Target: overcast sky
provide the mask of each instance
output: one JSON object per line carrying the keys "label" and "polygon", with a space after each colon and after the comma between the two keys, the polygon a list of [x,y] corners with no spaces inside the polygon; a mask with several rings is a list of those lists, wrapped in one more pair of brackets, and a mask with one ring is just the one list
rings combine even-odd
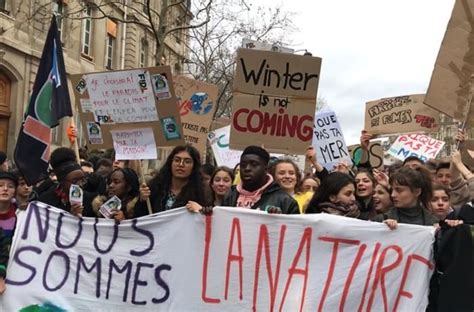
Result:
{"label": "overcast sky", "polygon": [[[283,3],[286,9],[296,13],[293,21],[298,30],[291,35],[294,49],[306,49],[323,59],[318,96],[324,97],[339,118],[348,145],[357,143],[363,126],[365,102],[385,97],[419,93],[426,93],[439,48],[454,4],[454,0],[290,0]],[[259,0],[251,3],[262,2],[273,7],[275,0]]]}

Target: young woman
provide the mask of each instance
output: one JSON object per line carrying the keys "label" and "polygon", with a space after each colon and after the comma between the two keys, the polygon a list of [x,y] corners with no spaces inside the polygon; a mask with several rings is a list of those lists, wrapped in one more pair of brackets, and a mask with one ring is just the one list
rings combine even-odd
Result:
{"label": "young woman", "polygon": [[224,196],[228,191],[231,188],[234,178],[233,170],[224,166],[216,168],[211,177],[210,184],[212,196],[212,202],[215,207],[221,205]]}
{"label": "young woman", "polygon": [[275,182],[277,182],[284,191],[291,196],[297,201],[299,210],[301,214],[305,212],[304,211],[308,203],[313,196],[313,192],[302,192],[300,189],[301,173],[297,165],[292,160],[288,159],[279,159],[274,162],[270,172],[273,177]]}
{"label": "young woman", "polygon": [[359,204],[361,212],[360,219],[368,220],[371,216],[375,215],[375,210],[372,195],[373,197],[376,181],[374,177],[370,171],[366,169],[360,168],[355,177],[356,193],[356,198]]}
{"label": "young woman", "polygon": [[121,221],[125,219],[130,219],[134,217],[134,209],[139,197],[139,180],[135,170],[128,168],[116,168],[109,176],[107,180],[107,196],[97,196],[92,203],[92,207],[97,216],[102,216],[99,211],[100,207],[109,199],[114,196],[117,196],[121,201],[121,209],[113,212],[113,218],[117,221]]}
{"label": "young woman", "polygon": [[375,217],[374,220],[386,223],[391,229],[395,229],[398,223],[402,223],[431,226],[438,222],[437,218],[429,211],[430,200],[432,195],[432,183],[430,178],[430,174],[425,168],[419,168],[415,170],[408,167],[403,167],[392,174],[389,181],[392,189],[392,195],[393,207],[385,213]]}
{"label": "young woman", "polygon": [[430,201],[430,207],[432,214],[440,220],[444,220],[449,213],[453,211],[450,205],[450,193],[449,189],[445,186],[440,184],[433,184],[433,194]]}
{"label": "young woman", "polygon": [[373,196],[372,196],[374,208],[375,210],[375,214],[379,214],[386,213],[393,205],[393,203],[391,199],[391,189],[381,184],[376,184],[375,189]]}
{"label": "young woman", "polygon": [[301,191],[304,192],[316,192],[320,184],[320,183],[319,179],[309,176],[308,176],[304,178],[303,179],[301,183]]}
{"label": "young woman", "polygon": [[356,218],[361,214],[355,198],[355,191],[354,180],[349,175],[339,172],[330,173],[322,182],[320,186],[309,203],[305,213],[326,213],[350,217]]}
{"label": "young woman", "polygon": [[174,148],[156,177],[151,180],[148,185],[144,184],[140,185],[140,199],[135,210],[135,217],[142,216],[148,214],[146,203],[146,199],[149,198],[151,202],[153,212],[160,212],[187,205],[188,201],[195,202],[202,206],[206,206],[208,202],[203,190],[202,179],[200,171],[200,159],[199,152],[193,147],[189,145],[179,146]]}
{"label": "young woman", "polygon": [[50,158],[50,163],[57,178],[58,183],[53,185],[46,191],[39,196],[39,201],[64,210],[76,216],[93,217],[94,215],[91,204],[93,198],[97,195],[86,191],[83,192],[83,204],[71,204],[69,200],[69,190],[72,184],[78,185],[83,189],[86,182],[86,176],[77,160],[75,153],[72,149],[63,147],[61,147],[53,151]]}

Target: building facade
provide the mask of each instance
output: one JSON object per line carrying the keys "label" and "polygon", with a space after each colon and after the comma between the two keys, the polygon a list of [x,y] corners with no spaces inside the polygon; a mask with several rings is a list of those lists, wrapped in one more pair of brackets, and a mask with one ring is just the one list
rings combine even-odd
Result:
{"label": "building facade", "polygon": [[[11,0],[0,0],[0,149],[6,152],[11,157],[36,75],[41,55],[52,14],[56,15],[60,30],[67,75],[83,73],[153,66],[157,64],[155,35],[146,24],[149,20],[146,15],[146,7],[137,1],[124,0],[122,5],[105,4],[109,1],[61,0],[37,0],[33,1]],[[169,65],[173,73],[180,73],[187,54],[187,33],[183,29],[166,37],[164,51],[159,63]],[[189,1],[178,5],[172,5],[167,15],[168,27],[189,25],[192,16],[185,5],[191,5]],[[71,121],[66,119],[53,133],[53,144],[67,146],[67,137],[64,131]],[[161,1],[152,1],[152,11],[160,12]],[[80,139],[78,143],[82,144],[80,123],[76,120]],[[176,0],[165,1],[174,4]],[[158,25],[156,18],[152,21]]]}

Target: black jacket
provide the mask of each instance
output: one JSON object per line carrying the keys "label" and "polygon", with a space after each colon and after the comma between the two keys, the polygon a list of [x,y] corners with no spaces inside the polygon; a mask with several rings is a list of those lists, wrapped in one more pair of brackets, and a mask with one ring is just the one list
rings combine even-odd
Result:
{"label": "black jacket", "polygon": [[425,209],[420,206],[412,208],[404,208],[400,209],[393,207],[389,209],[386,213],[380,214],[374,217],[372,220],[378,222],[382,222],[388,219],[394,219],[399,223],[419,225],[432,226],[438,222],[439,220],[426,209]]}
{"label": "black jacket", "polygon": [[[283,214],[299,214],[299,210],[297,202],[292,197],[282,190],[278,184],[273,181],[263,192],[260,199],[250,209],[256,209],[265,210],[272,206],[281,208]],[[239,194],[235,185],[233,185],[229,191],[223,199],[222,206],[236,207]]]}
{"label": "black jacket", "polygon": [[[40,194],[38,201],[42,202],[51,206],[61,209],[65,211],[70,212],[71,206],[69,202],[65,203],[57,196],[56,191],[57,185],[52,185],[48,190]],[[84,191],[83,194],[83,206],[84,208],[83,213],[83,217],[96,217],[92,209],[92,204],[91,206],[92,201],[97,194]]]}
{"label": "black jacket", "polygon": [[430,285],[429,305],[427,311],[433,312],[442,311],[474,311],[474,239],[473,235],[474,231],[474,209],[469,203],[452,212],[446,219],[461,219],[465,224],[452,227],[447,226],[444,222],[440,222],[441,227],[436,236],[436,242],[434,246],[436,268],[432,277]]}

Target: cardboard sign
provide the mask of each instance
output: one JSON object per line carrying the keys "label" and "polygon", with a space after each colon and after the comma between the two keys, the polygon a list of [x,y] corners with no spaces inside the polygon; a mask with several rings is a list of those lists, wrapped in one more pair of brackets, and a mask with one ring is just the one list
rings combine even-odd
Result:
{"label": "cardboard sign", "polygon": [[325,214],[287,216],[234,208],[215,208],[212,217],[190,213],[183,208],[132,220],[121,221],[119,226],[109,219],[77,218],[59,209],[51,208],[39,203],[32,203],[26,211],[20,211],[13,241],[7,275],[7,290],[0,298],[0,311],[39,311],[48,306],[48,311],[226,311],[336,311],[425,311],[430,277],[433,271],[432,246],[435,230],[431,227],[400,224],[393,232],[384,224]]}
{"label": "cardboard sign", "polygon": [[182,76],[174,76],[174,83],[183,130],[184,138],[185,142],[190,144],[197,148],[201,155],[205,155],[207,136],[215,111],[217,107],[218,89],[217,85],[209,84]]}
{"label": "cardboard sign", "polygon": [[315,149],[318,162],[322,164],[329,171],[333,170],[335,165],[340,162],[347,162],[348,164],[352,163],[344,138],[340,125],[334,112],[330,111],[325,111],[323,112],[317,112],[315,117],[313,141],[312,144]]}
{"label": "cardboard sign", "polygon": [[237,53],[237,65],[233,88],[233,108],[230,147],[242,150],[249,145],[265,146],[269,151],[287,154],[304,154],[312,139],[313,120],[316,106],[316,101],[321,63],[321,58],[282,53],[261,51],[250,49],[239,49]]}
{"label": "cardboard sign", "polygon": [[474,109],[469,110],[469,101],[474,91],[474,81],[471,77],[474,73],[474,58],[472,54],[472,43],[474,39],[474,35],[472,25],[472,12],[474,12],[474,0],[456,0],[452,13],[451,18],[447,26],[446,32],[440,48],[424,103],[430,106],[457,120],[464,121],[465,117],[468,125],[474,125]]}
{"label": "cardboard sign", "polygon": [[437,155],[443,147],[445,143],[441,141],[434,139],[426,135],[417,133],[411,134],[400,135],[392,145],[387,153],[400,160],[404,160],[410,156],[415,156],[419,158],[423,161],[427,161],[429,159],[435,159]]}
{"label": "cardboard sign", "polygon": [[424,104],[423,102],[424,98],[423,94],[410,95],[386,98],[366,103],[365,122],[364,129],[374,135],[419,132],[435,132],[439,130],[439,112]]}
{"label": "cardboard sign", "polygon": [[129,160],[152,159],[157,159],[157,152],[156,145],[152,128],[142,128],[144,129],[124,130],[111,130],[112,137],[115,151],[115,159],[120,160]]}
{"label": "cardboard sign", "polygon": [[474,169],[474,158],[470,156],[470,153],[467,151],[471,151],[471,155],[472,154],[474,154],[474,140],[472,139],[468,139],[470,140],[466,140],[460,144],[460,149],[462,160],[462,161],[470,170]]}
{"label": "cardboard sign", "polygon": [[127,70],[80,74],[71,76],[71,80],[74,87],[75,102],[83,128],[87,129],[86,140],[88,147],[92,149],[109,148],[114,148],[111,130],[124,131],[140,128],[149,128],[153,130],[154,138],[157,145],[162,146],[174,146],[184,144],[181,122],[174,94],[171,72],[169,66],[155,67]]}
{"label": "cardboard sign", "polygon": [[[369,154],[369,162],[372,168],[376,168],[377,169],[383,167],[384,163],[384,151],[383,147],[379,141],[370,141],[368,150]],[[361,161],[362,153],[361,146],[358,144],[347,146],[350,155],[352,160],[353,166],[358,166]]]}

